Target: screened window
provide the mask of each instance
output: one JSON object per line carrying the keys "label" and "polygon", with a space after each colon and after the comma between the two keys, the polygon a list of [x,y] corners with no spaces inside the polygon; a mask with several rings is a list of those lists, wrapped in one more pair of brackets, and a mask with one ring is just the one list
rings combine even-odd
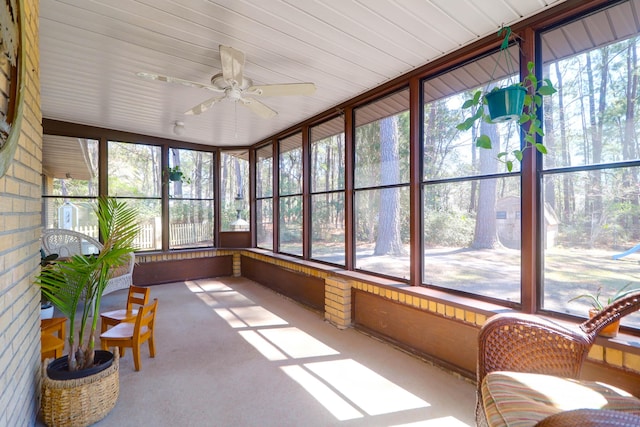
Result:
{"label": "screened window", "polygon": [[183,174],[179,177],[169,178],[169,249],[177,249],[196,247],[208,247],[213,246],[213,238],[214,224],[213,220],[214,204],[214,169],[213,152],[169,148],[169,167],[175,171],[177,166]]}
{"label": "screened window", "polygon": [[344,172],[345,158],[344,121],[342,117],[338,117],[313,127],[310,131],[311,144],[310,148],[311,200],[311,257],[323,261],[345,265],[345,206],[344,202],[345,176]]}
{"label": "screened window", "polygon": [[98,238],[97,219],[94,212],[95,200],[98,194],[98,140],[91,139],[44,135],[43,152],[43,219],[45,228],[60,228],[69,229]]}
{"label": "screened window", "polygon": [[[515,121],[498,124],[491,124],[480,121],[468,131],[458,131],[455,126],[476,111],[461,110],[463,102],[479,89],[487,89],[519,80],[514,73],[518,66],[518,49],[515,45],[505,52],[485,56],[423,83],[423,182],[422,186],[423,224],[423,283],[430,285],[507,301],[520,302],[520,208],[521,204],[519,162],[515,161],[512,173],[508,173],[506,165],[497,159],[499,152],[512,150],[520,146],[519,125]],[[477,149],[475,141],[482,134],[489,136],[492,142],[492,149]],[[515,65],[508,66],[507,61]]]}
{"label": "screened window", "polygon": [[248,189],[249,175],[249,159],[247,150],[235,150],[221,152],[221,181],[220,185],[221,199],[221,231],[249,231]]}
{"label": "screened window", "polygon": [[152,145],[112,141],[108,141],[108,195],[124,200],[138,211],[141,230],[133,245],[139,250],[162,250],[161,179],[161,147]]}
{"label": "screened window", "polygon": [[355,212],[356,268],[386,275],[409,279],[409,219],[410,215],[409,202],[409,90],[403,90],[355,110]]}
{"label": "screened window", "polygon": [[273,151],[273,147],[271,143],[256,150],[255,178],[256,180],[256,233],[257,247],[273,250]]}
{"label": "screened window", "polygon": [[303,245],[302,234],[303,230],[302,175],[303,166],[302,157],[302,132],[279,141],[279,241],[279,251],[299,256],[303,256]]}
{"label": "screened window", "polygon": [[[552,80],[558,91],[545,106],[546,144],[550,152],[545,156],[542,187],[544,200],[544,250],[543,309],[586,317],[590,302],[587,298],[568,302],[573,297],[588,293],[595,295],[600,292],[604,303],[622,287],[640,288],[640,154],[638,143],[640,131],[638,92],[639,52],[638,34],[633,26],[624,25],[623,20],[640,12],[635,2],[626,2],[542,34],[545,76]],[[587,28],[610,28],[620,29],[614,33],[600,31],[587,38],[581,38],[579,49],[565,36]],[[623,317],[623,325],[640,327],[640,314]]]}

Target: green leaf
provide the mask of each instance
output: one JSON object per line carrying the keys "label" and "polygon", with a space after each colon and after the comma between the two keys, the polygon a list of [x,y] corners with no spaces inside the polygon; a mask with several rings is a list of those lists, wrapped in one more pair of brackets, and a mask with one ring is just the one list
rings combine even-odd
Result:
{"label": "green leaf", "polygon": [[526,134],[525,137],[525,141],[530,144],[533,145],[537,144],[536,143],[535,139],[532,135],[528,134]]}
{"label": "green leaf", "polygon": [[476,142],[476,146],[480,148],[488,149],[492,149],[491,140],[487,135],[484,134],[477,138]]}
{"label": "green leaf", "polygon": [[463,104],[461,108],[463,109],[467,109],[475,105],[476,105],[473,101],[473,99],[467,99]]}
{"label": "green leaf", "polygon": [[500,159],[507,156],[510,153],[506,152],[500,152],[499,154],[498,152],[497,158]]}
{"label": "green leaf", "polygon": [[472,117],[469,117],[463,122],[456,125],[456,129],[460,130],[461,131],[465,131],[471,128],[473,125],[475,121],[476,120]]}
{"label": "green leaf", "polygon": [[546,146],[541,143],[536,143],[534,145],[539,152],[543,154],[547,154],[547,150]]}
{"label": "green leaf", "polygon": [[542,85],[538,90],[537,93],[541,95],[542,96],[548,96],[553,94],[557,92],[557,90],[551,86]]}
{"label": "green leaf", "polygon": [[534,62],[530,61],[527,64],[527,68],[529,73],[533,73],[534,66],[535,66]]}
{"label": "green leaf", "polygon": [[520,150],[514,150],[513,153],[514,157],[519,161],[522,161],[523,157],[523,152]]}
{"label": "green leaf", "polygon": [[507,169],[510,172],[512,172],[513,166],[513,162],[509,160],[505,162]]}

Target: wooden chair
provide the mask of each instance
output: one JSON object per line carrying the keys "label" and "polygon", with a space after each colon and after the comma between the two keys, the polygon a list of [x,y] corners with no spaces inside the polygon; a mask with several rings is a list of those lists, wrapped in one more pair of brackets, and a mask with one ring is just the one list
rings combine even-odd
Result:
{"label": "wooden chair", "polygon": [[101,313],[101,333],[105,332],[108,329],[120,323],[127,322],[134,322],[138,312],[138,308],[148,304],[150,288],[140,287],[132,285],[129,288],[127,300],[126,309],[122,309]]}
{"label": "wooden chair", "polygon": [[599,332],[606,326],[628,314],[640,309],[640,291],[620,299],[608,306],[598,314],[582,323],[573,327],[569,327],[535,315],[516,313],[507,313],[499,314],[488,319],[479,334],[477,374],[477,393],[476,420],[478,426],[488,426],[483,404],[482,387],[483,381],[488,374],[495,371],[503,371],[544,374],[568,378],[578,379],[584,361]]}
{"label": "wooden chair", "polygon": [[67,319],[63,317],[58,317],[54,318],[41,320],[41,362],[48,358],[57,358],[62,357],[62,355],[65,343],[65,327]]}
{"label": "wooden chair", "polygon": [[125,347],[131,347],[133,351],[134,364],[136,372],[140,370],[140,347],[145,341],[149,341],[149,349],[150,357],[155,357],[154,331],[155,318],[158,300],[154,299],[152,303],[142,306],[138,311],[136,318],[135,323],[121,323],[109,329],[100,335],[102,349],[107,350],[111,347],[118,347],[122,358]]}

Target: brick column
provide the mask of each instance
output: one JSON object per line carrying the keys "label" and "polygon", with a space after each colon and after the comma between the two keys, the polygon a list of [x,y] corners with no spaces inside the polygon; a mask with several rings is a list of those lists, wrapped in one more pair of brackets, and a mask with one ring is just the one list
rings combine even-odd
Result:
{"label": "brick column", "polygon": [[241,275],[241,255],[239,251],[233,253],[233,262],[232,260],[233,266],[233,276],[236,277],[240,277]]}
{"label": "brick column", "polygon": [[340,329],[344,329],[351,326],[351,285],[350,281],[335,277],[327,277],[325,280],[325,319]]}

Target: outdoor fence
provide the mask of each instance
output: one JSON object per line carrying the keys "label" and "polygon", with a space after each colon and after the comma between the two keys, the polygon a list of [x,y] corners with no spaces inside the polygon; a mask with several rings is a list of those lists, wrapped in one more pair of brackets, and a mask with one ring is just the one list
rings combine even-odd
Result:
{"label": "outdoor fence", "polygon": [[[170,247],[188,246],[200,242],[212,242],[213,238],[213,230],[210,224],[198,223],[178,223],[174,224],[170,224]],[[134,241],[134,246],[141,250],[158,248],[161,247],[161,233],[154,224],[144,224],[140,226],[140,231]],[[98,240],[98,226],[79,226],[72,229]]]}

